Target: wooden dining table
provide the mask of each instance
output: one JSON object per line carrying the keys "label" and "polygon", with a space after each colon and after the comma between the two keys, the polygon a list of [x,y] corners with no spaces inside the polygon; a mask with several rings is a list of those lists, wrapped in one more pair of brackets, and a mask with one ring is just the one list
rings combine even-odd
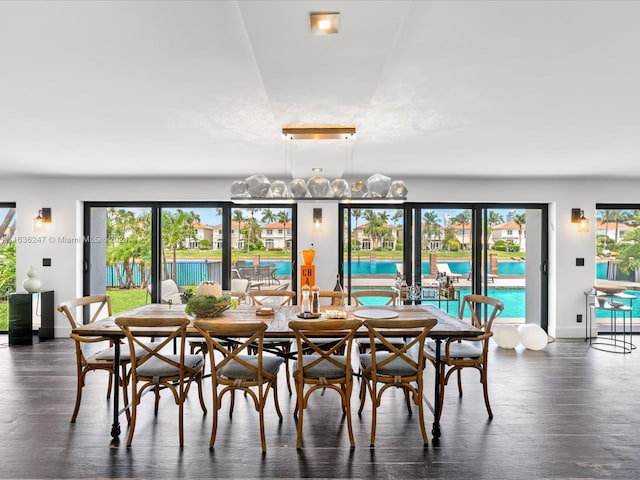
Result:
{"label": "wooden dining table", "polygon": [[[482,331],[432,304],[419,305],[377,306],[355,306],[325,307],[331,309],[337,309],[346,311],[348,318],[376,318],[385,312],[400,320],[436,318],[437,323],[429,335],[436,343],[434,402],[433,406],[425,394],[423,399],[434,416],[432,431],[433,439],[437,440],[441,436],[440,423],[440,374],[441,346],[443,341],[449,338],[472,337],[480,335]],[[73,333],[83,336],[94,337],[106,337],[114,340],[114,385],[119,385],[119,360],[121,343],[117,341],[125,335],[115,323],[115,319],[119,317],[164,318],[190,318],[185,312],[185,305],[147,304],[73,329]],[[290,320],[298,319],[300,306],[274,306],[272,315],[257,315],[257,309],[262,307],[241,305],[237,308],[227,310],[211,321],[220,321],[245,322],[260,320],[267,324],[264,338],[275,337],[295,337],[288,325]],[[119,442],[120,429],[119,418],[120,414],[119,401],[119,392],[117,388],[113,392],[113,421],[111,430],[112,444],[116,446]],[[163,333],[154,328],[147,331],[139,331],[139,335],[159,336]],[[187,336],[201,336],[195,328],[191,325],[187,329]],[[397,336],[410,337],[415,331],[408,330],[395,332]],[[364,325],[355,335],[367,338],[368,332]],[[326,337],[328,332],[323,332],[322,336]]]}

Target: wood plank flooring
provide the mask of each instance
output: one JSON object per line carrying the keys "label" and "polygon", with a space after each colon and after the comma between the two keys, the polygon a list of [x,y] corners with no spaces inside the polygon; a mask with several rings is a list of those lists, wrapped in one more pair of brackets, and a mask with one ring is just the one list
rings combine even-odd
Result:
{"label": "wood plank flooring", "polygon": [[[356,391],[352,399],[356,448],[351,450],[336,394],[328,391],[324,396],[315,395],[305,416],[304,445],[299,452],[295,447],[296,425],[292,416],[295,400],[287,394],[282,368],[278,391],[285,420],[279,424],[270,399],[267,410],[267,454],[261,453],[256,413],[247,398],[238,396],[233,418],[229,418],[227,408],[223,406],[215,449],[208,449],[212,413],[202,416],[196,396],[192,394],[185,409],[185,448],[179,449],[177,438],[177,408],[170,397],[164,394],[157,419],[153,417],[151,396],[144,398],[132,448],[124,447],[127,429],[123,415],[122,446],[110,448],[111,402],[106,399],[106,373],[89,375],[77,423],[70,424],[76,386],[73,345],[70,339],[58,339],[29,346],[7,346],[7,335],[0,335],[0,478],[224,478],[485,479],[592,479],[640,479],[640,349],[626,356],[589,349],[584,341],[557,341],[541,351],[505,350],[492,345],[489,388],[495,419],[487,419],[477,372],[465,372],[465,396],[459,400],[455,383],[449,386],[446,396],[440,441],[423,448],[416,416],[408,417],[401,392],[392,391],[379,410],[376,448],[369,448],[370,404],[358,418]],[[427,369],[426,382],[432,394],[433,369]],[[207,381],[205,393],[210,404],[210,385]],[[430,430],[432,417],[428,410],[426,418]]]}

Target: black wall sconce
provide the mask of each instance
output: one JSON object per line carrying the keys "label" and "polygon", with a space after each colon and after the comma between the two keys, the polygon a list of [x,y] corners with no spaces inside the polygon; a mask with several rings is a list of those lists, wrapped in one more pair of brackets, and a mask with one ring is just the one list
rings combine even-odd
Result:
{"label": "black wall sconce", "polygon": [[313,208],[313,231],[316,232],[321,232],[322,230],[322,208]]}
{"label": "black wall sconce", "polygon": [[571,213],[571,222],[577,224],[577,231],[581,233],[588,232],[589,230],[589,221],[584,215],[584,211],[578,208],[572,208]]}
{"label": "black wall sconce", "polygon": [[34,218],[34,224],[33,228],[34,232],[45,232],[45,225],[51,223],[51,208],[42,207],[38,212],[38,216]]}

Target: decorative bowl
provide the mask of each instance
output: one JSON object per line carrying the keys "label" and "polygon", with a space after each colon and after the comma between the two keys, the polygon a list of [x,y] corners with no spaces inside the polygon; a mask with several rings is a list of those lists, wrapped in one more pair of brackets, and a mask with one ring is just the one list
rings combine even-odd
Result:
{"label": "decorative bowl", "polygon": [[194,294],[189,300],[185,308],[185,312],[198,318],[211,318],[216,317],[231,307],[232,303],[231,295],[227,294],[216,297],[217,296],[202,295]]}

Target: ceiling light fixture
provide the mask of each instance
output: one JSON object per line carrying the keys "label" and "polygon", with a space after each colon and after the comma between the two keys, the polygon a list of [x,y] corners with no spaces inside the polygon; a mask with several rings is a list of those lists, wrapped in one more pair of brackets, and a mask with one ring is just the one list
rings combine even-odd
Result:
{"label": "ceiling light fixture", "polygon": [[311,32],[316,35],[321,35],[338,34],[340,27],[340,12],[312,12],[310,15],[310,24]]}
{"label": "ceiling light fixture", "polygon": [[[277,199],[282,202],[292,199],[337,199],[351,202],[356,201],[376,202],[380,201],[398,203],[406,199],[408,191],[403,180],[393,180],[389,177],[378,173],[371,175],[366,179],[356,179],[350,181],[344,178],[329,179],[320,175],[324,169],[319,167],[312,167],[313,176],[309,178],[294,178],[287,182],[280,180],[272,181],[264,175],[252,175],[243,180],[235,180],[230,187],[231,198],[238,203],[243,203],[257,199]],[[351,125],[289,125],[282,128],[283,135],[290,141],[297,140],[327,140],[344,139],[346,147],[346,159],[347,167],[352,157],[349,153],[349,146],[356,132],[356,127]]]}
{"label": "ceiling light fixture", "polygon": [[352,125],[292,125],[283,127],[282,132],[286,137],[292,140],[331,140],[347,138],[356,134],[356,127]]}

